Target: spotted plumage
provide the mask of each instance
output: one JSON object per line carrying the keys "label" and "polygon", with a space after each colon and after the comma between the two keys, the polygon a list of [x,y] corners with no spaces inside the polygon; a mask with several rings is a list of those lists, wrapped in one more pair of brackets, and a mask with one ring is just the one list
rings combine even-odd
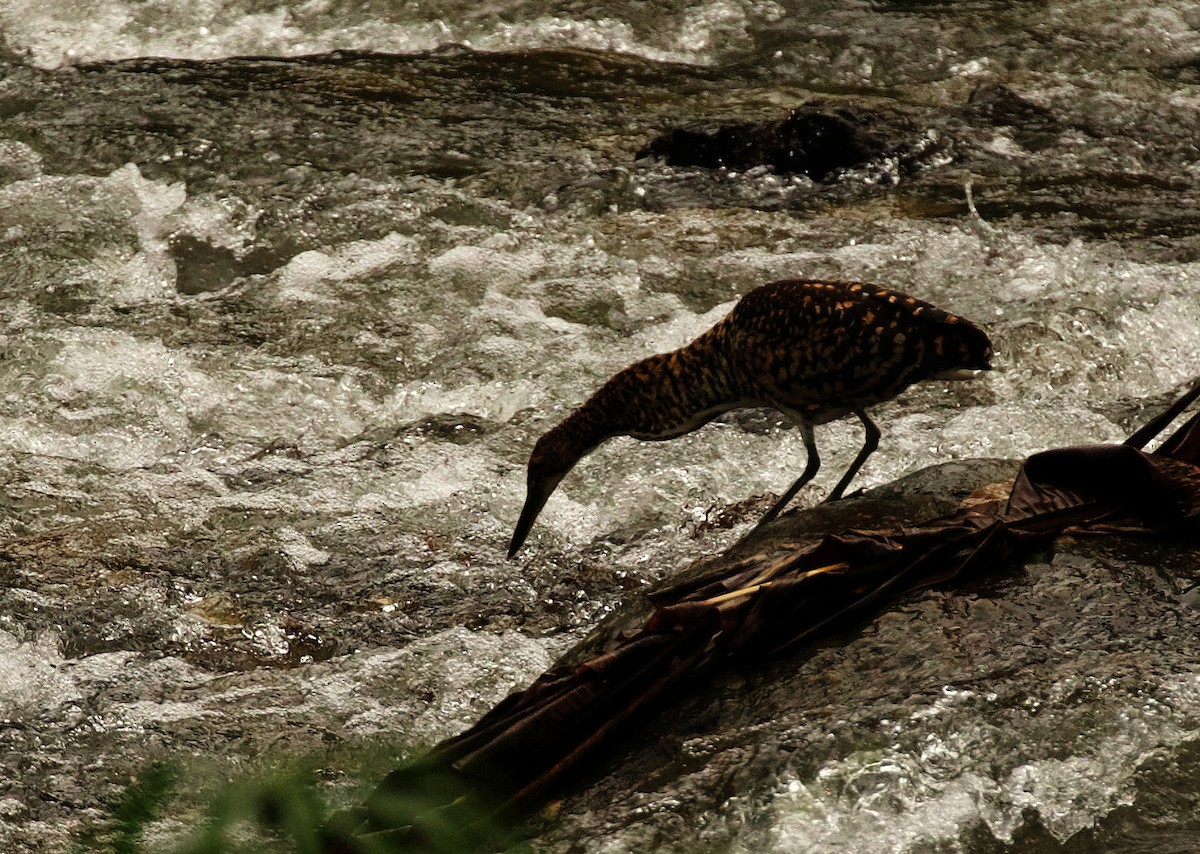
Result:
{"label": "spotted plumage", "polygon": [[863,448],[827,499],[837,500],[876,446],[880,434],[864,409],[898,394],[911,384],[951,372],[991,369],[992,347],[986,334],[973,323],[901,292],[863,283],[793,279],[762,286],[745,295],[728,316],[687,346],[637,362],[614,375],[579,408],[538,440],[529,461],[527,499],[510,544],[509,557],[521,547],[538,513],[563,476],[606,438],[625,434],[641,440],[668,440],[696,429],[723,412],[745,407],[773,406],[799,425],[808,455],[805,471],[759,524],[773,519],[816,473],[820,463],[812,427],[854,413],[867,431]]}

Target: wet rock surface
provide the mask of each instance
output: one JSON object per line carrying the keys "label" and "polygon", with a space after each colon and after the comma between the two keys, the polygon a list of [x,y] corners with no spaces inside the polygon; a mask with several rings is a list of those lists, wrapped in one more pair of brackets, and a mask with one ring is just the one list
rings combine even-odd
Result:
{"label": "wet rock surface", "polygon": [[[535,851],[856,850],[876,839],[917,851],[944,839],[971,851],[1144,851],[1145,839],[1181,839],[1195,827],[1192,817],[1153,806],[1162,791],[1151,779],[1164,772],[1183,795],[1196,785],[1196,721],[1200,720],[1195,547],[1127,538],[1067,538],[1042,553],[973,583],[907,596],[861,627],[782,660],[726,668],[680,695],[592,768],[554,806],[554,819],[534,822]],[[848,524],[882,527],[904,522],[917,503],[948,509],[973,486],[994,493],[1015,470],[999,460],[934,468],[857,498],[787,518],[742,546],[761,553]],[[641,622],[643,614],[616,616],[569,661],[621,626]]]}
{"label": "wet rock surface", "polygon": [[[953,513],[969,502],[1006,495],[1020,464],[1011,460],[979,459],[940,464],[917,472],[902,479],[837,502],[787,512],[770,525],[751,530],[717,557],[701,560],[671,575],[670,585],[711,574],[753,555],[769,562],[819,542],[827,534],[852,529],[870,530],[900,528]],[[635,633],[655,609],[647,598],[626,602],[621,609],[607,617],[562,659],[562,664],[577,664],[601,652],[616,636]],[[774,501],[749,501],[737,507],[739,514],[731,524],[759,520]]]}

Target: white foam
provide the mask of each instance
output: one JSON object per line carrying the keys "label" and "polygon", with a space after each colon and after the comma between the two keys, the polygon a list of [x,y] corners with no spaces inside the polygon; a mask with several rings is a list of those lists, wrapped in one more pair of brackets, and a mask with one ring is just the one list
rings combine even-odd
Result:
{"label": "white foam", "polygon": [[400,650],[366,651],[348,659],[313,666],[306,671],[306,693],[310,707],[325,708],[342,721],[339,728],[346,737],[364,737],[375,734],[403,732],[409,738],[431,744],[459,732],[513,690],[524,686],[549,666],[550,660],[545,644],[512,631],[493,636],[455,628],[416,640]]}
{"label": "white foam", "polygon": [[[1132,800],[1135,774],[1148,752],[1167,749],[1195,738],[1198,731],[1181,725],[1181,709],[1196,710],[1200,694],[1200,678],[1189,674],[1167,679],[1159,692],[1167,699],[1141,703],[1137,697],[1110,697],[1097,715],[1119,718],[1119,725],[1100,727],[1086,739],[1073,742],[1070,755],[1014,764],[1004,770],[1004,759],[985,746],[995,740],[988,725],[975,717],[974,709],[987,709],[987,701],[969,691],[942,700],[939,707],[928,710],[916,724],[929,731],[919,751],[896,746],[856,753],[825,764],[812,779],[787,778],[778,786],[770,810],[775,813],[773,850],[792,852],[843,850],[898,853],[956,844],[960,833],[982,819],[998,840],[1010,843],[1027,807],[1035,810],[1049,831],[1061,841],[1094,822],[1096,817]],[[947,726],[926,719],[949,715]],[[965,715],[955,708],[965,704],[973,709]],[[999,763],[997,775],[990,766]]]}
{"label": "white foam", "polygon": [[416,239],[393,232],[380,239],[353,241],[329,250],[308,250],[293,256],[275,276],[274,292],[278,299],[285,301],[332,303],[340,299],[357,297],[374,281],[397,273],[405,267],[415,265],[422,256]]}
{"label": "white foam", "polygon": [[174,265],[168,257],[165,236],[171,227],[171,218],[187,198],[183,185],[144,179],[134,164],[127,164],[104,178],[73,176],[35,176],[0,187],[0,228],[6,241],[22,243],[22,280],[29,292],[40,289],[46,293],[78,294],[101,305],[127,305],[171,294],[174,286]]}
{"label": "white foam", "polygon": [[0,719],[19,719],[28,714],[36,714],[41,707],[54,706],[79,700],[80,694],[74,682],[61,672],[63,661],[54,635],[47,633],[28,641],[20,641],[8,632],[0,630]]}
{"label": "white foam", "polygon": [[14,2],[0,4],[0,24],[12,48],[27,51],[37,65],[48,68],[78,62],[153,56],[207,59],[241,55],[293,56],[342,49],[402,53],[425,52],[450,44],[464,44],[483,50],[503,50],[570,47],[639,55],[652,60],[709,64],[725,51],[744,50],[753,45],[750,29],[779,20],[785,13],[780,5],[769,0],[713,0],[672,12],[644,15],[618,7],[586,15],[544,14],[542,3],[519,2],[498,10],[468,2],[446,2],[421,18],[419,8],[402,5],[371,10],[369,18],[358,8],[342,8],[343,3],[315,2],[263,11],[253,0],[206,0],[197,3],[178,0],[105,0],[82,8],[63,3],[33,4]]}

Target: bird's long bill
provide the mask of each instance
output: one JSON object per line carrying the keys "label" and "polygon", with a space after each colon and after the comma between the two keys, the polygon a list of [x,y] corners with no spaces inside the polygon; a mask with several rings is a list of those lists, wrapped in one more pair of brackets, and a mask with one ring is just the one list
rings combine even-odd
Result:
{"label": "bird's long bill", "polygon": [[524,543],[535,520],[560,481],[562,476],[550,480],[537,482],[531,479],[527,487],[527,495],[525,503],[513,533],[508,552],[508,558],[512,559]]}
{"label": "bird's long bill", "polygon": [[959,368],[942,371],[933,375],[931,379],[946,381],[963,381],[972,380],[978,378],[983,372],[993,370],[989,368],[975,369]]}

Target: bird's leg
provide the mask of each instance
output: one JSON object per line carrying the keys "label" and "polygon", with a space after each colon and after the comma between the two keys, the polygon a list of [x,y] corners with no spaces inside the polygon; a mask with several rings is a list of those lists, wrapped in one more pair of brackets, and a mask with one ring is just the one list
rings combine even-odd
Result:
{"label": "bird's leg", "polygon": [[809,482],[816,475],[820,465],[820,460],[815,441],[813,426],[793,416],[800,430],[806,449],[807,459],[805,468],[801,475],[757,524],[756,529],[773,520],[789,503],[803,486]]}
{"label": "bird's leg", "polygon": [[826,499],[826,503],[835,501],[841,498],[845,490],[866,460],[877,448],[881,434],[878,428],[863,409],[855,409],[854,412],[862,422],[865,430],[865,436],[864,445],[848,469]]}

